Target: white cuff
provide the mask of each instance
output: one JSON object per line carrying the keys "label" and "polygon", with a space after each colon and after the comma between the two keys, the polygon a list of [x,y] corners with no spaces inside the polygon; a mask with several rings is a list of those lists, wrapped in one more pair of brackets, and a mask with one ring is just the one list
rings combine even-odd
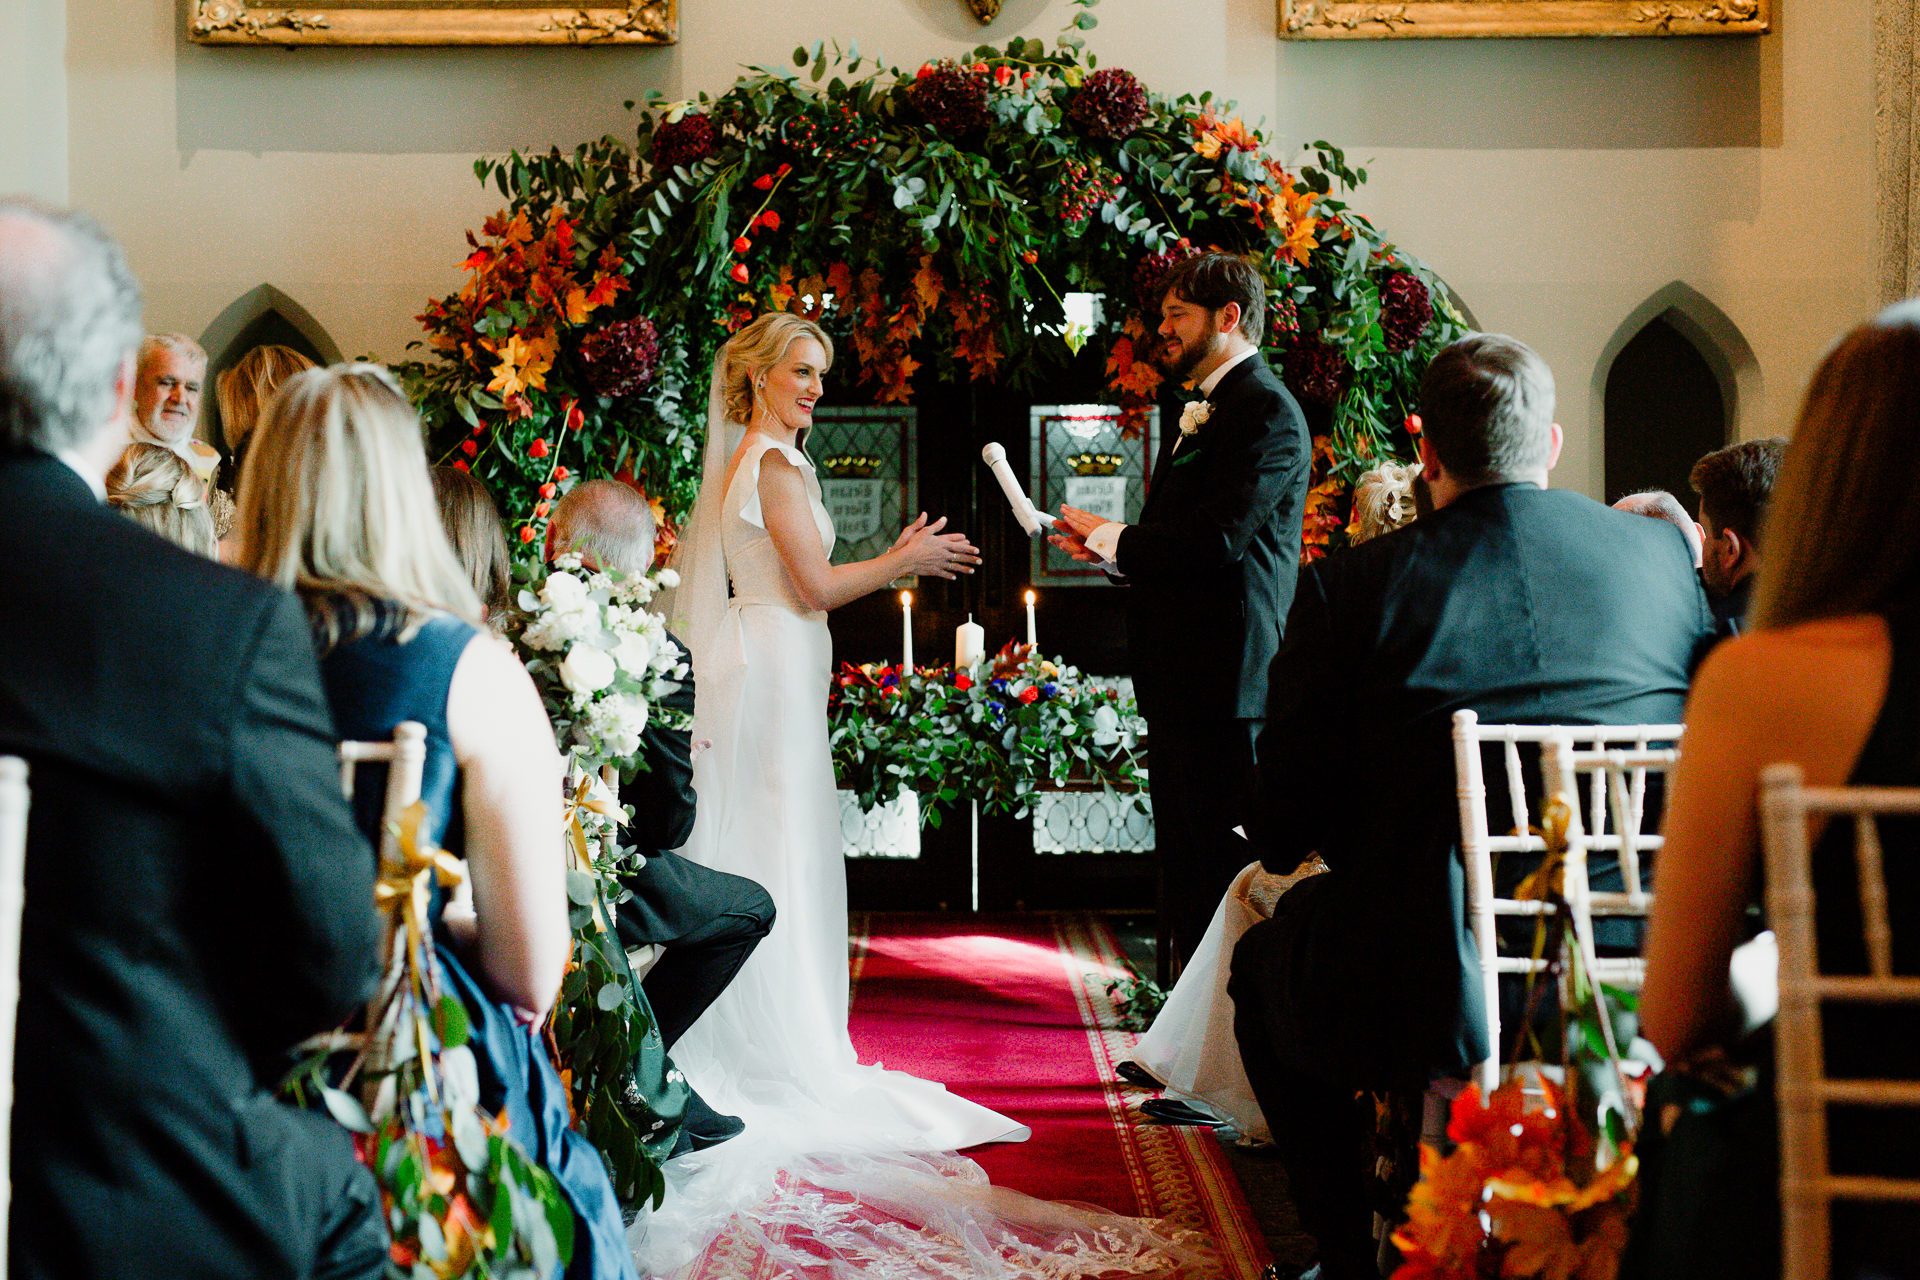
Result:
{"label": "white cuff", "polygon": [[1121,534],[1127,526],[1119,522],[1107,522],[1093,531],[1085,540],[1088,550],[1110,564],[1115,563],[1118,542]]}

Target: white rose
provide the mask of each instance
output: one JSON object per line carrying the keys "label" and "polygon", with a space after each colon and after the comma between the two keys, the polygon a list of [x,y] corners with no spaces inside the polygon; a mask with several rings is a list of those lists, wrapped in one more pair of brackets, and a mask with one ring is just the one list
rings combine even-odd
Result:
{"label": "white rose", "polygon": [[659,588],[674,588],[680,585],[680,577],[677,572],[670,568],[663,568],[654,576]]}
{"label": "white rose", "polygon": [[621,668],[631,674],[640,675],[646,672],[653,659],[653,645],[645,634],[631,630],[623,630],[618,633],[618,639],[613,654]]}
{"label": "white rose", "polygon": [[556,609],[577,608],[586,602],[587,586],[579,579],[569,572],[557,571],[550,574],[540,592],[541,598]]}
{"label": "white rose", "polygon": [[575,643],[570,649],[558,668],[561,679],[572,692],[590,694],[605,688],[613,682],[616,672],[615,660],[606,651]]}

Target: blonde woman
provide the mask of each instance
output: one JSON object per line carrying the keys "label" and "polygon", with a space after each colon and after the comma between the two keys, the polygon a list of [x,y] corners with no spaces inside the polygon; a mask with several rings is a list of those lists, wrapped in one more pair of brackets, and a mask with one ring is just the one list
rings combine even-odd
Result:
{"label": "blonde woman", "polygon": [[164,446],[138,442],[130,444],[106,478],[109,504],[138,523],[183,548],[210,559],[219,559],[215,527],[208,507],[203,484],[180,455]]}
{"label": "blonde woman", "polygon": [[[729,985],[674,1045],[676,1062],[708,1104],[747,1122],[740,1137],[667,1165],[671,1189],[663,1207],[634,1227],[643,1271],[672,1273],[721,1229],[744,1234],[797,1273],[820,1274],[820,1256],[862,1261],[862,1274],[1064,1277],[1083,1273],[1054,1250],[1108,1231],[1101,1275],[1141,1269],[1118,1242],[1138,1243],[1143,1257],[1160,1243],[1131,1219],[1087,1214],[987,1187],[977,1167],[938,1152],[1029,1136],[1027,1128],[927,1081],[859,1062],[848,1035],[847,899],[839,814],[825,720],[831,649],[826,613],[908,574],[961,575],[980,563],[976,547],[921,515],[881,557],[833,565],[834,534],[804,442],[834,352],[817,324],[774,312],[741,329],[715,359],[702,490],[673,559],[682,581],[669,608],[670,625],[692,650],[696,679],[695,735],[712,743],[694,762],[697,817],[683,857],[763,884],[778,910],[772,928]],[[894,1222],[876,1224],[851,1206],[883,1206]],[[1007,1265],[1020,1249],[1035,1261],[1032,1270]]]}
{"label": "blonde woman", "polygon": [[[426,725],[428,749],[422,791],[431,818],[425,834],[470,862],[474,914],[462,927],[451,914],[437,927],[447,974],[474,1018],[476,1051],[482,1054],[483,1106],[508,1109],[515,1138],[563,1182],[576,1214],[576,1249],[590,1249],[594,1280],[626,1280],[634,1275],[612,1189],[598,1155],[569,1125],[565,1093],[533,1031],[556,997],[570,948],[560,828],[559,759],[549,723],[530,679],[508,648],[483,632],[473,586],[442,531],[416,416],[390,376],[377,366],[358,364],[297,372],[273,399],[252,443],[255,461],[242,478],[238,523],[246,569],[300,595],[307,608],[337,729],[347,739],[382,739],[405,719]],[[361,826],[377,842],[381,785],[369,778],[356,788]]]}
{"label": "blonde woman", "polygon": [[279,387],[295,373],[315,367],[314,362],[294,349],[279,345],[266,345],[251,349],[216,379],[216,394],[221,430],[230,456],[228,476],[230,485],[237,488],[239,471],[253,430],[262,411]]}

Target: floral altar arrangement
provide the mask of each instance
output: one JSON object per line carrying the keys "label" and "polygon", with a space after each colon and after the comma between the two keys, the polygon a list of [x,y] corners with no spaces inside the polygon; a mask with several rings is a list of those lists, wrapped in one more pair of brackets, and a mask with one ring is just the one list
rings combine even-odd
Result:
{"label": "floral altar arrangement", "polygon": [[1143,790],[1148,778],[1138,753],[1145,726],[1131,700],[1082,676],[1079,670],[1011,641],[978,668],[966,670],[845,664],[830,686],[828,710],[832,756],[841,785],[857,792],[862,810],[871,811],[908,789],[923,798],[922,819],[938,827],[942,807],[965,799],[978,801],[985,812],[1025,816],[1039,786],[1073,781],[1115,789]]}
{"label": "floral altar arrangement", "polygon": [[[354,1134],[355,1151],[380,1186],[390,1242],[390,1275],[441,1280],[558,1274],[573,1253],[573,1209],[556,1181],[527,1155],[505,1124],[480,1108],[480,1083],[466,1006],[444,986],[428,917],[431,888],[452,889],[464,875],[462,863],[418,837],[426,806],[416,800],[384,845],[375,901],[385,918],[383,977],[361,1033],[333,1032],[309,1042],[310,1056],[287,1080],[283,1090],[301,1104],[316,1094],[336,1120]],[[350,1048],[355,1053],[335,1085],[327,1072],[331,1055]]]}
{"label": "floral altar arrangement", "polygon": [[[843,353],[837,378],[882,402],[909,402],[928,377],[1033,386],[1094,345],[1108,398],[1137,432],[1165,387],[1149,356],[1153,287],[1181,258],[1214,247],[1248,255],[1266,274],[1270,305],[1263,347],[1307,409],[1316,440],[1314,483],[1301,536],[1309,558],[1344,536],[1345,491],[1362,470],[1412,456],[1404,424],[1428,359],[1464,326],[1441,282],[1346,202],[1367,175],[1322,141],[1294,168],[1267,154],[1268,140],[1211,95],[1165,97],[1122,68],[1099,66],[1081,33],[1096,26],[1095,0],[1074,0],[1074,21],[1051,45],[1026,37],[904,71],[853,44],[797,48],[792,69],[755,67],[721,94],[673,103],[649,96],[633,136],[475,163],[508,204],[470,238],[462,288],[425,306],[427,358],[400,369],[443,457],[486,479],[528,543],[568,476],[619,473],[639,477],[670,518],[684,515],[696,488],[707,370],[727,335],[762,311],[785,308],[820,320]],[[1090,329],[1067,325],[1067,293],[1103,298]]]}
{"label": "floral altar arrangement", "polygon": [[515,564],[516,591],[506,630],[542,698],[568,763],[566,826],[569,864],[567,883],[574,948],[551,1024],[551,1041],[558,1068],[569,1089],[576,1125],[602,1154],[623,1203],[660,1202],[666,1187],[659,1166],[671,1144],[672,1128],[633,1087],[634,1064],[642,1052],[665,1052],[635,994],[636,982],[614,928],[615,913],[631,896],[618,877],[644,866],[644,852],[620,844],[619,829],[631,816],[612,793],[608,783],[646,768],[641,735],[652,718],[680,715],[657,704],[677,689],[688,670],[686,657],[668,636],[663,616],[646,608],[660,588],[678,585],[671,569],[644,575],[586,569],[576,553],[557,556],[550,566],[524,562]]}

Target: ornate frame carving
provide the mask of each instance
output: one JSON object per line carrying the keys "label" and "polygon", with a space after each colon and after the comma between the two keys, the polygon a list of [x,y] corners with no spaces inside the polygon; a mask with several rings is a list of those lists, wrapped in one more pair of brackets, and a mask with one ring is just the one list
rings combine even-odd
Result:
{"label": "ornate frame carving", "polygon": [[229,45],[392,45],[671,44],[677,40],[677,0],[629,0],[623,5],[605,0],[587,7],[529,5],[525,0],[324,0],[314,4],[271,8],[238,0],[186,0],[188,37],[197,43]]}
{"label": "ornate frame carving", "polygon": [[1284,39],[1300,40],[1523,36],[1536,37],[1710,35],[1754,35],[1770,31],[1771,0],[1389,0],[1278,0],[1279,36]]}

